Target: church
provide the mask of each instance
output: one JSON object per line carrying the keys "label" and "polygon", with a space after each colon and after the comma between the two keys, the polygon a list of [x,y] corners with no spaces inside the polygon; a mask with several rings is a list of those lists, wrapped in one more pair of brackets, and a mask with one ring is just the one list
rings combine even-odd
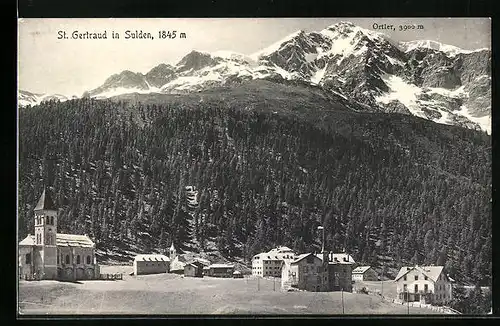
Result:
{"label": "church", "polygon": [[57,219],[58,211],[49,193],[45,188],[34,210],[34,235],[28,234],[25,239],[19,242],[19,260],[18,269],[20,278],[29,280],[36,279],[63,280],[74,281],[79,280],[99,278],[99,268],[95,254],[95,243],[86,235],[81,235],[57,233]]}

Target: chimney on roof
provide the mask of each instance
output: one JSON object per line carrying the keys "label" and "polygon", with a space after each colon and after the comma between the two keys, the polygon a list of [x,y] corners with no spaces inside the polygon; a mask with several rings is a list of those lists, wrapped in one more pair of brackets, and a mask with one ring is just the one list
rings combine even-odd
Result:
{"label": "chimney on roof", "polygon": [[326,264],[324,263],[328,264],[328,254],[325,250],[322,254],[323,265],[324,264]]}

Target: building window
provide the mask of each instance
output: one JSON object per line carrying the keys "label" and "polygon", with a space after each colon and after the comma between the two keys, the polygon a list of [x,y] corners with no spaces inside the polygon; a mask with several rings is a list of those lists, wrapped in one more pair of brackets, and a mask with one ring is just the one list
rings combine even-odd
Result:
{"label": "building window", "polygon": [[80,264],[80,255],[77,255],[77,264]]}
{"label": "building window", "polygon": [[51,221],[51,225],[54,225],[54,218],[52,215],[50,218]]}
{"label": "building window", "polygon": [[428,280],[428,277],[426,276],[423,277],[425,278],[423,279]]}
{"label": "building window", "polygon": [[25,259],[25,263],[27,264],[31,264],[31,253],[27,253]]}
{"label": "building window", "polygon": [[417,293],[418,291],[418,284],[415,284],[414,288],[414,292]]}
{"label": "building window", "polygon": [[407,276],[406,275],[403,277],[404,281],[408,280],[407,279]]}
{"label": "building window", "polygon": [[418,275],[415,275],[414,278],[416,280],[418,280]]}
{"label": "building window", "polygon": [[404,284],[403,287],[403,289],[406,293],[407,289],[407,284]]}
{"label": "building window", "polygon": [[424,292],[427,293],[428,291],[428,284],[425,284],[424,287]]}
{"label": "building window", "polygon": [[66,256],[65,260],[66,264],[70,264],[70,259],[69,255],[66,255]]}
{"label": "building window", "polygon": [[57,263],[59,266],[60,260],[59,255],[57,255]]}

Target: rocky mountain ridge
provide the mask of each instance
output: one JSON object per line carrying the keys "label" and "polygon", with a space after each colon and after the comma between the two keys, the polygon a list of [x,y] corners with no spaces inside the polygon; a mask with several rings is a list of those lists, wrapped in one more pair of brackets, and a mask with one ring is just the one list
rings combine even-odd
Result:
{"label": "rocky mountain ridge", "polygon": [[356,104],[360,104],[369,111],[410,114],[439,123],[456,125],[491,132],[491,51],[487,49],[466,50],[432,41],[396,42],[384,34],[360,27],[348,22],[340,22],[317,32],[298,31],[258,52],[248,55],[225,51],[211,53],[200,51],[191,51],[175,65],[160,64],[145,74],[126,71],[111,76],[98,88],[85,92],[84,97],[106,98],[129,93],[189,93],[224,85],[242,83],[250,80],[263,79],[279,82],[286,80],[295,80],[319,86],[328,92],[333,92]]}

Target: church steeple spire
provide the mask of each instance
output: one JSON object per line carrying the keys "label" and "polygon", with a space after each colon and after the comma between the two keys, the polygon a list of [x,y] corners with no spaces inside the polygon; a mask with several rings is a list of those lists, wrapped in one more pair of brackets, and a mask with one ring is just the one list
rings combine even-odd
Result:
{"label": "church steeple spire", "polygon": [[34,210],[34,211],[45,210],[57,210],[52,199],[50,195],[50,192],[47,191],[45,187],[40,198]]}

